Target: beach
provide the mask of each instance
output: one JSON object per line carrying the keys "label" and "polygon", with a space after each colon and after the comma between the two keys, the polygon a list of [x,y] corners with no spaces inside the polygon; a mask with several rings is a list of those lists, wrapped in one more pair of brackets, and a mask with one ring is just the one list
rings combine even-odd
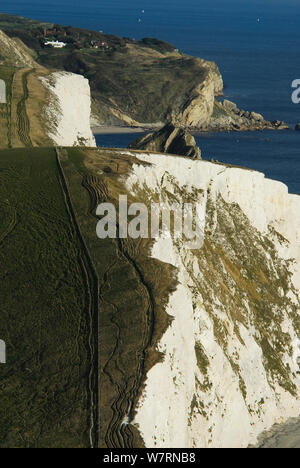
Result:
{"label": "beach", "polygon": [[153,129],[138,127],[113,126],[98,126],[96,127],[92,127],[92,131],[94,135],[107,134],[128,134],[143,133],[153,131]]}

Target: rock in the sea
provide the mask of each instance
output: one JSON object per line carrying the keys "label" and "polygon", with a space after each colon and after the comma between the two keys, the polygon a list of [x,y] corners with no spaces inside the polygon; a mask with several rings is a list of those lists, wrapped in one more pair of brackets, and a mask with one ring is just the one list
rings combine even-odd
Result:
{"label": "rock in the sea", "polygon": [[276,120],[272,122],[272,124],[276,129],[280,130],[287,129],[289,128],[287,124],[285,122],[277,120]]}
{"label": "rock in the sea", "polygon": [[286,128],[289,128],[288,125],[280,120],[274,120],[272,123],[273,127],[277,128],[278,130],[282,130]]}
{"label": "rock in the sea", "polygon": [[267,120],[259,113],[242,110],[240,110],[233,102],[225,100],[222,102],[215,100],[214,109],[212,116],[208,124],[201,127],[202,131],[251,131],[274,130],[283,130],[289,128],[287,124],[278,120],[271,122]]}
{"label": "rock in the sea", "polygon": [[255,112],[251,112],[250,114],[250,118],[256,121],[264,121],[264,117],[262,115]]}
{"label": "rock in the sea", "polygon": [[298,123],[295,127],[296,132],[297,131],[300,131],[300,123]]}
{"label": "rock in the sea", "polygon": [[237,105],[234,103],[228,100],[224,100],[223,102],[223,106],[228,110],[230,111],[234,111],[237,110]]}
{"label": "rock in the sea", "polygon": [[153,133],[148,134],[136,140],[129,145],[130,149],[144,150],[156,152],[161,152],[186,156],[195,159],[201,159],[201,151],[197,146],[194,137],[186,130],[169,123],[159,130]]}

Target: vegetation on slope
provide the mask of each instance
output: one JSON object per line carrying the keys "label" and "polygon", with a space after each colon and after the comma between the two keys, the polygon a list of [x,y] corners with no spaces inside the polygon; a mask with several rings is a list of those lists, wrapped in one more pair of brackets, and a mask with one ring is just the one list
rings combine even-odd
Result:
{"label": "vegetation on slope", "polygon": [[[291,336],[283,331],[283,321],[286,314],[292,322],[295,332],[300,334],[300,322],[296,304],[300,302],[298,293],[292,285],[291,260],[285,261],[279,257],[274,244],[279,239],[282,244],[289,243],[275,231],[266,236],[259,233],[251,224],[237,204],[228,204],[219,195],[216,206],[210,198],[208,204],[206,239],[202,249],[194,252],[197,258],[202,277],[200,282],[193,278],[196,287],[195,300],[202,298],[206,311],[211,315],[214,325],[214,331],[216,339],[223,350],[240,381],[240,388],[246,401],[247,397],[245,385],[241,376],[238,357],[230,353],[228,345],[230,338],[228,323],[233,323],[235,336],[243,343],[239,330],[240,323],[247,329],[255,328],[255,338],[262,351],[263,363],[269,383],[272,389],[276,383],[285,390],[295,396],[296,392],[294,377],[285,361],[285,355],[291,353]],[[219,308],[229,320],[221,319],[221,314],[215,313]],[[248,407],[250,412],[258,411],[257,408]]]}
{"label": "vegetation on slope", "polygon": [[[0,251],[1,337],[7,344],[8,364],[1,367],[0,412],[1,416],[0,447],[141,447],[143,443],[137,428],[132,423],[148,370],[162,358],[155,348],[171,321],[165,311],[168,299],[176,284],[175,268],[149,257],[150,240],[114,239],[97,239],[95,208],[101,202],[111,202],[118,209],[119,194],[128,194],[128,203],[157,201],[158,194],[141,187],[134,195],[127,192],[123,178],[137,161],[134,150],[129,154],[116,150],[71,148],[67,149],[25,148],[0,151],[0,209],[2,221],[0,232]],[[283,359],[286,352],[290,352],[290,337],[282,332],[283,310],[293,319],[295,331],[300,330],[296,307],[288,295],[291,291],[289,265],[277,256],[273,243],[253,229],[237,205],[227,205],[220,197],[217,212],[209,200],[208,205],[206,238],[203,248],[194,252],[202,275],[199,282],[186,265],[194,286],[195,303],[200,300],[213,321],[215,337],[239,379],[241,391],[247,401],[247,392],[236,357],[228,351],[228,324],[214,312],[222,307],[240,341],[239,324],[256,328],[257,342],[262,350],[265,368],[271,387],[275,382],[294,396],[295,390],[292,376]],[[194,352],[204,381],[197,383],[199,394],[195,398],[194,410],[200,406],[198,399],[211,388],[208,358],[202,345],[198,342]],[[189,195],[179,188],[174,195],[182,201]]]}
{"label": "vegetation on slope", "polygon": [[10,65],[20,67],[24,67],[28,66],[32,67],[36,65],[36,63],[34,59],[36,56],[35,52],[28,48],[22,41],[17,38],[15,39],[10,38],[0,30],[0,65]]}
{"label": "vegetation on slope", "polygon": [[48,101],[48,94],[46,89],[39,78],[45,76],[49,73],[46,69],[38,68],[18,68],[10,66],[0,66],[0,78],[6,83],[6,90],[7,104],[0,104],[0,148],[13,148],[35,146],[48,146],[53,144],[47,134],[49,124],[45,115],[43,119],[44,108]]}
{"label": "vegetation on slope", "polygon": [[121,425],[124,420],[131,422],[143,386],[146,373],[161,357],[156,350],[156,344],[168,326],[169,320],[164,308],[175,283],[172,267],[148,258],[149,242],[112,239],[99,240],[96,235],[95,207],[101,201],[110,201],[117,206],[119,193],[125,193],[118,176],[127,172],[135,158],[119,156],[117,152],[101,150],[23,148],[0,151],[0,182],[1,202],[0,259],[2,267],[0,274],[1,314],[0,319],[1,337],[7,344],[7,365],[1,367],[0,413],[1,417],[0,447],[131,447],[144,445],[137,430],[133,425]]}
{"label": "vegetation on slope", "polygon": [[89,341],[91,324],[89,292],[92,288],[92,274],[83,248],[70,215],[60,181],[54,149],[20,149],[0,152],[0,208],[2,221],[0,231],[0,285],[1,307],[0,321],[1,337],[7,344],[7,364],[0,367],[1,384],[0,399],[1,426],[0,431],[0,447],[89,447],[94,438],[91,411],[95,390],[90,387],[90,373],[94,371],[92,352],[94,344]]}
{"label": "vegetation on slope", "polygon": [[[112,239],[101,240],[96,237],[96,229],[97,219],[95,215],[96,205],[101,202],[112,202],[118,210],[119,194],[127,194],[119,176],[127,173],[135,159],[133,156],[120,156],[117,151],[69,149],[60,153],[62,165],[67,181],[72,201],[80,228],[87,244],[99,281],[99,344],[100,424],[99,447],[141,447],[143,443],[136,428],[130,424],[122,425],[123,420],[130,423],[134,415],[135,407],[142,390],[146,373],[161,358],[156,349],[156,344],[168,326],[169,320],[167,315],[164,311],[169,295],[175,284],[173,268],[148,257],[150,240]],[[129,204],[131,196],[127,193]]]}
{"label": "vegetation on slope", "polygon": [[[140,123],[166,122],[171,120],[171,116],[190,99],[192,90],[206,78],[208,72],[207,63],[199,59],[181,54],[175,47],[157,39],[146,38],[139,41],[127,38],[122,38],[93,31],[58,25],[34,22],[16,17],[14,26],[14,17],[0,14],[0,27],[11,37],[18,37],[37,54],[37,61],[46,68],[64,70],[84,75],[90,82],[93,100],[93,112],[99,122],[111,124],[120,122],[132,125]],[[68,45],[64,48],[56,49],[44,46],[46,39],[63,41]],[[217,72],[217,67],[213,64],[209,65]]]}

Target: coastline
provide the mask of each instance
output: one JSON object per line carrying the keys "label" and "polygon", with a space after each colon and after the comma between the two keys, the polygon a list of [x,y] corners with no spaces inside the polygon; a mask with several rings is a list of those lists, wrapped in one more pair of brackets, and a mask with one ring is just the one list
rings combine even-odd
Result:
{"label": "coastline", "polygon": [[149,129],[145,129],[140,127],[134,127],[114,126],[92,126],[91,128],[94,135],[103,134],[118,134],[143,133],[149,131]]}
{"label": "coastline", "polygon": [[[258,126],[248,127],[234,128],[228,127],[210,126],[212,127],[201,128],[203,129],[192,127],[183,127],[187,130],[194,136],[203,134],[218,133],[225,133],[256,132],[273,131],[294,130],[288,126],[277,128],[273,126],[262,128]],[[160,129],[163,125],[159,126],[155,126],[141,127],[112,126],[106,125],[108,126],[92,126],[91,128],[93,135],[110,134],[127,134],[150,133]]]}

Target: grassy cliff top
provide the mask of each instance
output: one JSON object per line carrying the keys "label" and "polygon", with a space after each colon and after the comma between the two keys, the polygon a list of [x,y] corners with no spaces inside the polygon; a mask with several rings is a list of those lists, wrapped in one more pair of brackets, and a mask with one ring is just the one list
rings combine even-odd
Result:
{"label": "grassy cliff top", "polygon": [[65,26],[48,22],[43,22],[22,17],[0,13],[0,28],[10,36],[15,36],[21,39],[30,47],[34,49],[44,48],[45,37],[51,39],[64,41],[70,46],[78,49],[83,48],[89,48],[92,42],[105,42],[105,46],[115,50],[130,43],[147,47],[152,48],[161,52],[170,52],[174,50],[174,46],[158,39],[146,38],[139,41],[128,38],[121,38],[115,35],[102,33],[102,32],[69,26]]}

